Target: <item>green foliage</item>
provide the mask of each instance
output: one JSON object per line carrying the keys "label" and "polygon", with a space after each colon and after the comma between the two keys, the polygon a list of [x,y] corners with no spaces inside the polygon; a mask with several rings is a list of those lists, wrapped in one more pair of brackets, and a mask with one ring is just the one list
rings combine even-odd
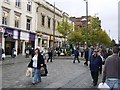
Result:
{"label": "green foliage", "polygon": [[62,21],[57,27],[57,29],[64,37],[68,35],[73,29],[73,25],[71,23],[67,22],[67,19],[66,21],[62,20]]}
{"label": "green foliage", "polygon": [[[106,34],[105,30],[102,30],[101,27],[101,22],[98,17],[90,17],[90,22],[88,26],[88,45],[92,45],[101,44],[106,46],[110,46],[111,44],[111,40],[107,33]],[[75,27],[75,31],[72,30],[73,26],[69,23],[63,20],[57,27],[57,29],[63,36],[67,36],[68,43],[76,45],[80,43],[82,43],[82,44],[86,42],[86,27],[81,27],[83,28],[76,26]],[[113,44],[114,44],[113,40],[112,43]]]}
{"label": "green foliage", "polygon": [[81,43],[82,39],[82,35],[80,31],[72,31],[68,36],[67,38],[69,43],[76,45],[79,44],[80,41]]}

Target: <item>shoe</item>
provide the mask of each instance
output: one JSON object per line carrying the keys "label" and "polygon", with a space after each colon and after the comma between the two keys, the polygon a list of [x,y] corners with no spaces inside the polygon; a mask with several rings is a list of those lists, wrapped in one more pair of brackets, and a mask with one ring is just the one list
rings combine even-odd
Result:
{"label": "shoe", "polygon": [[32,83],[32,85],[35,85],[37,83]]}
{"label": "shoe", "polygon": [[94,83],[93,82],[93,86],[96,86],[98,84]]}
{"label": "shoe", "polygon": [[35,83],[40,83],[41,81],[42,80],[38,81]]}
{"label": "shoe", "polygon": [[74,61],[73,63],[75,63]]}

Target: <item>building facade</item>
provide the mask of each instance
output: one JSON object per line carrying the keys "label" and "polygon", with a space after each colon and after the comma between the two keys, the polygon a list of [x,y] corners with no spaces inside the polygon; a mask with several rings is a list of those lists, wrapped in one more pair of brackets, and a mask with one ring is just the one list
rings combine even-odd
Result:
{"label": "building facade", "polygon": [[[79,27],[82,28],[80,27],[85,27],[87,23],[86,16],[81,16],[83,17],[70,17],[70,20],[74,22],[74,25]],[[90,16],[88,16],[88,23],[89,25],[91,21],[90,17],[91,19],[91,17],[95,19],[99,22],[100,22],[99,28],[100,27],[101,29],[101,20],[99,20],[99,17],[95,16],[94,17]]]}
{"label": "building facade", "polygon": [[120,45],[120,0],[118,3],[118,42]]}
{"label": "building facade", "polygon": [[[62,11],[60,10],[56,7],[48,2],[44,0],[42,0],[39,2],[36,3],[40,6],[37,8],[37,19],[38,17],[37,21],[38,19],[37,24],[37,30],[36,30],[38,37],[38,46],[47,48],[52,47],[53,47],[53,34],[55,34],[55,39],[54,43],[55,41],[54,45],[55,43],[55,47],[62,46],[62,40],[61,36],[63,36],[56,30],[56,26],[62,21]],[[55,21],[55,33],[54,32],[54,19]]]}
{"label": "building facade", "polygon": [[[11,55],[12,51],[12,50],[14,47],[18,54],[20,54],[24,55],[25,53],[25,49],[28,48],[45,47],[46,49],[50,47],[55,47],[62,46],[63,38],[61,34],[56,30],[56,26],[61,22],[63,18],[67,18],[69,15],[64,12],[64,13],[56,7],[48,2],[44,0],[0,0],[0,39],[0,44],[5,51],[6,56],[7,55]],[[53,43],[53,34],[55,35],[54,42],[54,44]],[[54,28],[55,25],[55,29]],[[55,21],[55,24],[54,23]]]}
{"label": "building facade", "polygon": [[25,48],[28,47],[35,47],[36,45],[36,38],[37,40],[35,31],[36,29],[36,11],[33,9],[37,8],[36,2],[35,4],[32,0],[31,1],[29,0],[0,0],[0,19],[1,17],[0,22],[0,42],[2,46],[2,47],[5,51],[6,56],[7,55],[11,55],[13,47],[14,48],[15,48],[18,53],[19,54],[23,54],[24,56],[25,52]]}

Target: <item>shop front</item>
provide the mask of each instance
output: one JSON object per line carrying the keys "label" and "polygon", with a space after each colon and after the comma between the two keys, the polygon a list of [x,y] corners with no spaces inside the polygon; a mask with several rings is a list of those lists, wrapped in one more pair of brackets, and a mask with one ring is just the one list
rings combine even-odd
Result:
{"label": "shop front", "polygon": [[8,27],[2,27],[4,28],[3,32],[4,30],[3,37],[2,39],[2,33],[0,33],[0,44],[1,42],[5,50],[5,54],[7,55],[11,55],[12,54],[12,50],[14,47],[17,52],[17,54],[23,54],[24,56],[25,52],[25,48],[28,47],[33,47],[34,49],[35,45],[35,38],[36,34],[34,33],[29,32],[22,30],[17,29]]}
{"label": "shop front", "polygon": [[48,35],[44,35],[43,33],[42,38],[42,47],[46,48],[45,49],[49,48],[49,36]]}
{"label": "shop front", "polygon": [[5,54],[7,55],[11,55],[12,53],[12,49],[15,48],[15,39],[13,38],[14,34],[14,30],[11,28],[7,28],[7,27],[3,30],[5,30],[4,33],[5,42],[4,40],[5,44]]}

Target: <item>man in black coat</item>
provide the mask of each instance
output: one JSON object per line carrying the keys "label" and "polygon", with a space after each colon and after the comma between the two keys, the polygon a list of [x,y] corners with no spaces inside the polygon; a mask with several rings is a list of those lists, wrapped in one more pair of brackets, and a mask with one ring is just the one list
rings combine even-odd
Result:
{"label": "man in black coat", "polygon": [[99,69],[102,64],[102,60],[100,56],[98,56],[97,51],[96,49],[95,49],[91,57],[90,58],[90,68],[91,74],[93,81],[93,86],[96,86],[98,81],[99,71]]}

